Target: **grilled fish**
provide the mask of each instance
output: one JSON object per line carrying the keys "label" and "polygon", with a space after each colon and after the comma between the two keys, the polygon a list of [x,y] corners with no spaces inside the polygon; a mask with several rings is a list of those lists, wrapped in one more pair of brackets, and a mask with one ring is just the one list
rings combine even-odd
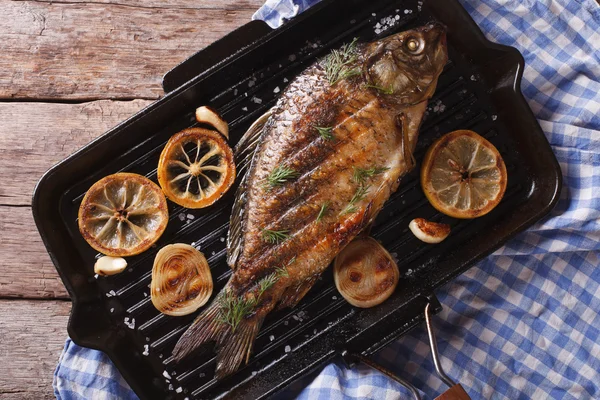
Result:
{"label": "grilled fish", "polygon": [[447,59],[445,29],[437,24],[431,24],[366,44],[349,43],[308,68],[294,80],[284,92],[274,108],[251,127],[235,149],[242,160],[237,167],[241,171],[247,170],[238,190],[231,218],[228,239],[228,263],[234,269],[231,278],[209,307],[202,312],[180,339],[172,352],[176,361],[188,356],[204,343],[214,341],[217,345],[216,377],[221,378],[236,371],[244,360],[248,361],[254,341],[266,315],[277,307],[295,307],[340,251],[374,220],[386,201],[397,188],[401,179],[414,165],[413,154],[422,117]]}

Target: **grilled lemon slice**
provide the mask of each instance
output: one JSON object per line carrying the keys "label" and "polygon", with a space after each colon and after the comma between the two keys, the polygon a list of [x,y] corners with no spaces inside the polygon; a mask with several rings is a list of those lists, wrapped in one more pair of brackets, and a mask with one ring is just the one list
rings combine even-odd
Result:
{"label": "grilled lemon slice", "polygon": [[79,208],[78,223],[80,231],[85,240],[96,250],[106,255],[113,256],[130,256],[138,254],[146,250],[155,243],[165,230],[168,220],[168,213],[166,200],[160,188],[154,183],[141,175],[130,173],[118,173],[108,176],[95,183],[86,193]]}
{"label": "grilled lemon slice", "polygon": [[445,135],[436,141],[429,149],[425,157],[421,171],[421,183],[423,191],[430,202],[438,211],[455,218],[468,219],[478,217],[488,213],[499,204],[505,192],[507,184],[507,171],[502,158],[497,149],[488,141],[473,131],[465,130],[458,130]]}
{"label": "grilled lemon slice", "polygon": [[169,199],[182,206],[195,209],[207,207],[212,204],[225,194],[234,182],[236,173],[233,152],[219,133],[201,128],[189,128],[178,133],[170,139],[161,154],[158,167],[158,180],[165,194]]}

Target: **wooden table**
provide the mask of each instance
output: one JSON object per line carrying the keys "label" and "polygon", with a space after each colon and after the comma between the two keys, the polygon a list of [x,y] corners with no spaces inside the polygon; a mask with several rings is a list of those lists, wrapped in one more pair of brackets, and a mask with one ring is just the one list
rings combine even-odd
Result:
{"label": "wooden table", "polygon": [[188,56],[248,21],[264,0],[55,0],[17,1],[0,0],[0,138],[0,366],[0,399],[35,399],[52,398],[52,375],[64,344],[70,305],[68,295],[40,239],[31,214],[31,197],[35,183],[48,168],[162,95],[161,80],[163,74]]}

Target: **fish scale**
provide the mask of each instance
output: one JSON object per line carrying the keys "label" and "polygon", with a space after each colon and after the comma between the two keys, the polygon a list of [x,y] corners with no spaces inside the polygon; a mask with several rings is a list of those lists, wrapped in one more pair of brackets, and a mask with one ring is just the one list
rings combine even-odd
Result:
{"label": "fish scale", "polygon": [[[266,316],[279,304],[280,308],[293,307],[301,300],[338,253],[374,219],[385,202],[396,189],[401,178],[415,166],[412,152],[416,145],[419,127],[429,99],[434,93],[438,78],[448,60],[444,28],[435,23],[367,44],[345,46],[309,67],[292,82],[271,111],[252,126],[240,143],[256,143],[256,149],[240,148],[235,150],[253,158],[237,193],[232,212],[228,242],[229,261],[234,270],[229,282],[182,336],[173,350],[173,359],[177,362],[188,356],[205,342],[217,342],[216,377],[220,379],[236,371],[243,362],[248,362],[254,341]],[[360,180],[354,176],[358,168],[380,170]],[[332,208],[319,220],[316,213],[326,200]],[[321,136],[316,126],[329,127],[333,138],[329,140]],[[416,41],[421,45],[412,50],[407,44]]]}

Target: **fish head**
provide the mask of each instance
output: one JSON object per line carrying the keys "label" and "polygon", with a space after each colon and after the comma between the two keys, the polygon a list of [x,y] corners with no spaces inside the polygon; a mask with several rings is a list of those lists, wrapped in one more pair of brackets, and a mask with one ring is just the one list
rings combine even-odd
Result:
{"label": "fish head", "polygon": [[386,90],[393,94],[402,104],[415,104],[428,99],[433,95],[439,77],[448,59],[446,41],[446,30],[444,26],[438,23],[432,23],[421,27],[399,33],[369,44],[366,49],[366,74],[369,84]]}

